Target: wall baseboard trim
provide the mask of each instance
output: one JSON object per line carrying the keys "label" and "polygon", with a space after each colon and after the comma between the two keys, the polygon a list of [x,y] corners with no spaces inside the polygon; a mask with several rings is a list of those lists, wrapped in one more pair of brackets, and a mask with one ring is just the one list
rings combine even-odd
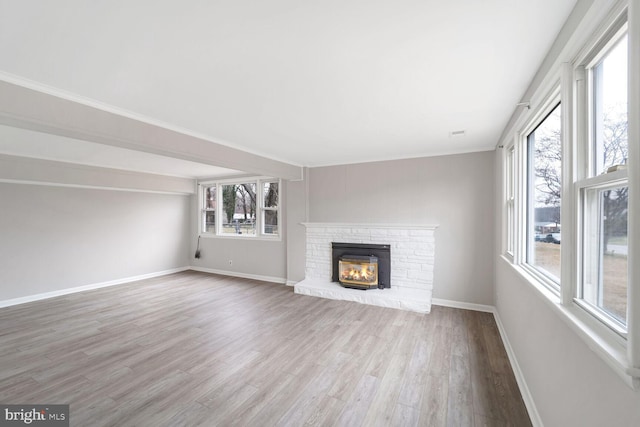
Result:
{"label": "wall baseboard trim", "polygon": [[286,280],[286,283],[284,283],[288,286],[292,286],[290,287],[296,286],[294,285],[298,283],[301,281],[295,280]]}
{"label": "wall baseboard trim", "polygon": [[140,275],[124,278],[64,289],[38,294],[0,301],[0,308],[23,304],[75,293],[128,283],[167,275],[189,270],[189,267],[181,267],[179,268],[171,269],[157,272]]}
{"label": "wall baseboard trim", "polygon": [[221,275],[262,281],[275,283],[282,284],[287,284],[287,280],[284,278],[275,277],[258,275],[243,273],[221,270],[200,267],[192,266],[188,269],[195,271],[201,272]]}
{"label": "wall baseboard trim", "polygon": [[509,341],[505,330],[497,310],[494,307],[493,313],[500,335],[511,365],[523,399],[533,426],[536,427],[543,427],[543,422],[538,412],[532,395],[527,385],[522,371],[517,361],[517,359]]}
{"label": "wall baseboard trim", "polygon": [[432,305],[454,308],[476,311],[494,313],[495,310],[493,306],[471,303],[449,300],[434,298],[432,300]]}

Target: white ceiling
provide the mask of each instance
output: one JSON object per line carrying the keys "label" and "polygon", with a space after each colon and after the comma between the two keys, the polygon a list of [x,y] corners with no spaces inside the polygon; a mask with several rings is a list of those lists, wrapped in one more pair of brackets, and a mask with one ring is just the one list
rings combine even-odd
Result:
{"label": "white ceiling", "polygon": [[[106,0],[100,1],[70,0],[0,0],[0,79],[36,83],[58,92],[108,105],[111,109],[204,137],[209,140],[297,165],[314,166],[494,149],[502,130],[577,0],[325,0],[321,1],[277,0],[214,1],[210,0]],[[83,149],[77,141],[54,137],[47,144],[40,138],[33,138],[40,148],[29,148],[29,137],[20,141],[0,144],[0,153],[7,147],[15,154],[43,153],[60,160],[100,162],[99,148],[109,150],[112,162],[108,166],[117,168],[118,148],[90,144]],[[192,164],[162,165],[157,157],[141,153],[133,167],[152,171],[153,162],[168,174],[184,176],[212,175],[229,171],[195,170]],[[466,130],[465,136],[451,137],[451,131]],[[13,134],[3,128],[0,138]]]}

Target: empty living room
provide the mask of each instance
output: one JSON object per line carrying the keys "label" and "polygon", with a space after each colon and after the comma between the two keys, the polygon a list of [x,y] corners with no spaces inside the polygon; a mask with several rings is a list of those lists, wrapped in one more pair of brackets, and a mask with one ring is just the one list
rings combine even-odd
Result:
{"label": "empty living room", "polygon": [[69,426],[640,426],[640,0],[441,1],[385,0],[326,2],[272,1],[28,1],[0,0],[0,426]]}

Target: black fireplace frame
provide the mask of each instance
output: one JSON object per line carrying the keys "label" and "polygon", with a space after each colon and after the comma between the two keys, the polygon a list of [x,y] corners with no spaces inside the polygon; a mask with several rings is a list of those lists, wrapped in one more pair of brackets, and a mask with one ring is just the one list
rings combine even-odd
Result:
{"label": "black fireplace frame", "polygon": [[368,244],[350,243],[332,242],[332,282],[339,282],[338,260],[342,256],[349,255],[374,256],[378,258],[378,288],[391,288],[390,271],[391,245],[379,244]]}

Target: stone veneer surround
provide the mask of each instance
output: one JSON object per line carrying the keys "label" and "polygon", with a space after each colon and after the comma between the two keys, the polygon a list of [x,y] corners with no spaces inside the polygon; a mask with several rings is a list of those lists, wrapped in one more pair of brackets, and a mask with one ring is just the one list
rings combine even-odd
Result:
{"label": "stone veneer surround", "polygon": [[[367,304],[403,309],[425,313],[430,311],[433,285],[433,276],[435,245],[434,233],[437,226],[380,224],[324,223],[304,223],[306,230],[306,256],[305,279],[294,286],[296,293],[335,299],[354,301]],[[331,282],[332,269],[331,242],[387,244],[391,245],[391,289],[380,289],[360,290],[343,288],[337,283]]]}

